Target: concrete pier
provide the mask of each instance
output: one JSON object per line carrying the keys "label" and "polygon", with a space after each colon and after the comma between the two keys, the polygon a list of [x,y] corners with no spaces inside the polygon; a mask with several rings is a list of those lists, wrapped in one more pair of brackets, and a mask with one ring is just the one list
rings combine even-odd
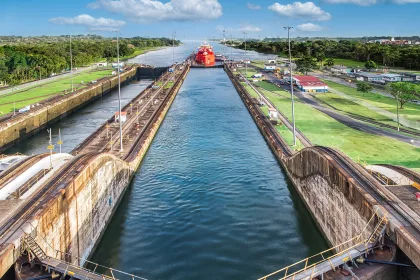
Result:
{"label": "concrete pier", "polygon": [[[22,238],[25,234],[30,234],[41,248],[48,256],[79,265],[89,256],[99,240],[141,161],[145,154],[183,82],[189,70],[188,65],[179,65],[173,74],[166,73],[155,83],[161,83],[160,87],[155,89],[152,85],[133,99],[133,104],[139,104],[139,109],[128,114],[127,121],[124,125],[124,152],[112,147],[115,143],[104,137],[109,129],[107,122],[73,151],[74,157],[65,164],[34,193],[17,205],[0,226],[0,278],[15,263],[21,252]],[[129,111],[131,106],[129,103],[122,111]],[[98,145],[102,146],[102,150],[98,150]],[[140,129],[139,119],[142,123]]]}
{"label": "concrete pier", "polygon": [[[412,217],[418,217],[419,213],[414,213],[405,205],[391,194],[362,167],[340,152],[326,147],[308,147],[298,152],[292,151],[285,141],[278,134],[256,103],[248,93],[230,68],[226,65],[225,70],[231,79],[245,105],[277,158],[322,232],[329,243],[333,246],[343,243],[358,235],[375,212],[381,217],[386,214],[389,220],[387,234],[401,251],[405,253],[416,266],[420,269],[420,238],[418,224],[420,220]],[[390,275],[395,275],[396,270],[389,267],[371,279],[386,279]],[[395,201],[390,203],[391,197]]]}

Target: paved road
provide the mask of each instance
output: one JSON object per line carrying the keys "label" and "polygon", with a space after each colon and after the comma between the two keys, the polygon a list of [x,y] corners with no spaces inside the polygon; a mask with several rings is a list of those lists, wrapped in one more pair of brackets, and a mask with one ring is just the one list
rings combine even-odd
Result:
{"label": "paved road", "polygon": [[[293,93],[303,102],[324,113],[342,123],[354,129],[376,135],[384,136],[388,137],[420,147],[420,140],[394,132],[382,129],[382,128],[373,126],[369,124],[356,120],[348,116],[339,113],[335,111],[324,106],[315,99],[310,95],[306,93],[300,91],[295,88]],[[279,84],[279,80],[271,73],[266,73],[265,76],[272,82]],[[290,92],[290,85],[280,85],[283,89]]]}
{"label": "paved road", "polygon": [[[39,80],[19,85],[15,87],[11,87],[4,89],[0,89],[0,95],[2,95],[16,91],[18,91],[26,89],[35,86],[40,85],[54,81],[65,78],[70,77],[70,72],[67,73],[58,75],[51,77],[45,78],[40,81]],[[75,69],[73,72],[75,75],[82,72],[92,69],[94,67],[90,66],[88,67],[82,67],[77,69],[77,73]]]}

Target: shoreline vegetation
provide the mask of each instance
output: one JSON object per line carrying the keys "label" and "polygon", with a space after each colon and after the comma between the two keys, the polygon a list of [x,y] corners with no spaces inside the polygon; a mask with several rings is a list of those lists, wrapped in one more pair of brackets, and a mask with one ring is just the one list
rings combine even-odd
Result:
{"label": "shoreline vegetation", "polygon": [[[42,77],[48,77],[69,71],[71,65],[76,68],[100,62],[114,62],[117,56],[116,45],[116,38],[106,38],[94,35],[80,35],[72,36],[72,62],[70,59],[70,45],[69,36],[57,36],[24,37],[14,36],[0,36],[0,87],[5,85],[14,86],[27,82],[42,79]],[[134,37],[132,38],[120,38],[119,42],[120,56],[121,60],[124,61],[158,48],[181,44],[179,40],[174,41],[169,38],[154,38]]]}
{"label": "shoreline vegetation", "polygon": [[[342,65],[350,67],[364,66],[367,61],[373,61],[377,66],[387,68],[397,68],[407,70],[420,70],[420,45],[390,45],[351,40],[338,40],[322,39],[310,40],[302,42],[292,39],[291,44],[292,57],[296,59],[311,58],[321,66],[330,66],[327,60],[334,59],[333,65]],[[253,50],[261,53],[272,54],[281,57],[285,57],[288,52],[288,42],[283,40],[273,41],[264,41],[247,40],[246,45],[248,50]],[[226,44],[239,49],[245,49],[245,42],[226,41]]]}

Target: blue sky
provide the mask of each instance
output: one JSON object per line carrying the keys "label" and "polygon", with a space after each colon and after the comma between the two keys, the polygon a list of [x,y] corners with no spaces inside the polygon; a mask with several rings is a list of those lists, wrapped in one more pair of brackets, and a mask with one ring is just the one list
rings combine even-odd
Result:
{"label": "blue sky", "polygon": [[20,35],[27,36],[44,35],[79,34],[93,33],[105,36],[112,36],[111,30],[120,29],[124,37],[139,36],[170,36],[176,30],[178,39],[205,39],[222,36],[222,30],[226,29],[226,36],[241,37],[244,30],[248,37],[258,38],[287,36],[282,26],[289,25],[294,27],[292,36],[341,36],[345,37],[383,35],[391,36],[410,35],[419,35],[420,18],[417,13],[420,9],[420,0],[323,0],[319,1],[269,0],[159,0],[74,0],[70,1],[48,0],[1,0],[0,35]]}

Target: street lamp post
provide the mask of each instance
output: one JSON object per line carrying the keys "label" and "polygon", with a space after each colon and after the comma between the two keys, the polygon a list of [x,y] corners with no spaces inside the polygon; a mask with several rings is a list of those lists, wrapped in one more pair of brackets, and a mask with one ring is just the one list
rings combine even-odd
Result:
{"label": "street lamp post", "polygon": [[72,93],[74,91],[73,74],[73,65],[72,48],[72,38],[70,33],[70,58],[71,70],[70,68],[71,72],[70,71],[71,79],[71,89]]}
{"label": "street lamp post", "polygon": [[173,66],[175,64],[174,57],[174,49],[175,45],[174,47],[174,42],[176,34],[176,32],[174,32],[173,35]]}
{"label": "street lamp post", "polygon": [[244,36],[245,50],[245,57],[244,61],[245,65],[245,70],[246,74],[245,72],[246,79],[248,79],[247,74],[247,64],[246,57],[247,51],[246,42],[247,38],[246,37],[247,33],[245,32],[243,32]]}
{"label": "street lamp post", "polygon": [[121,90],[120,84],[121,86],[120,75],[120,68],[119,49],[119,30],[116,30],[117,40],[117,61],[118,81],[118,98],[119,116],[119,120],[120,140],[120,152],[124,151],[123,150],[123,140],[122,129],[122,125],[121,98],[121,93],[120,88]]}
{"label": "street lamp post", "polygon": [[296,133],[295,118],[294,101],[293,84],[292,71],[291,52],[290,33],[290,29],[294,28],[290,26],[287,26],[283,28],[286,29],[288,33],[288,38],[289,54],[290,80],[291,95],[292,107],[292,113],[293,131],[293,146],[296,146]]}

